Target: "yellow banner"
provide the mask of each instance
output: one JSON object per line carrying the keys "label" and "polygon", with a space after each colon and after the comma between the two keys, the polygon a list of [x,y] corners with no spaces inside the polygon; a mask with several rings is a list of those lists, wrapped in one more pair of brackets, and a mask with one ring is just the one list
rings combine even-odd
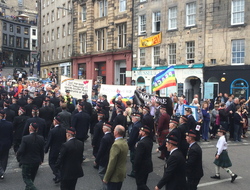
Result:
{"label": "yellow banner", "polygon": [[161,31],[159,34],[149,37],[145,39],[140,38],[142,39],[140,39],[140,43],[139,47],[149,47],[154,46],[160,44],[162,40],[162,36]]}

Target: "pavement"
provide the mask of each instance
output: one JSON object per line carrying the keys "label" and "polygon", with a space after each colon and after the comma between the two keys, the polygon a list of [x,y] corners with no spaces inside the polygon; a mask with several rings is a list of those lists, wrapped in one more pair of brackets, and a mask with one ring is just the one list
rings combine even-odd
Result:
{"label": "pavement", "polygon": [[[203,162],[204,176],[201,180],[198,189],[203,190],[210,190],[214,188],[217,190],[233,190],[238,189],[245,190],[249,190],[250,183],[249,178],[250,170],[249,166],[250,150],[250,134],[248,131],[248,138],[243,139],[243,142],[239,143],[228,141],[228,150],[230,158],[233,164],[231,168],[238,176],[238,177],[234,183],[230,182],[231,178],[225,171],[221,170],[221,180],[215,180],[209,177],[215,174],[215,171],[213,162],[216,149],[217,138],[208,142],[201,142],[199,143],[203,151]],[[97,170],[93,168],[93,163],[94,159],[92,155],[91,140],[87,140],[85,144],[86,148],[85,154],[86,158],[82,165],[84,172],[84,177],[78,179],[76,190],[99,190],[101,186],[101,181],[98,175]],[[4,180],[0,180],[0,190],[23,190],[25,187],[22,177],[21,170],[18,166],[13,150],[11,148],[9,159],[9,163],[6,172]],[[48,164],[48,154],[46,154],[44,163],[40,167],[35,180],[35,184],[38,190],[56,190],[60,189],[58,184],[56,185],[52,180],[53,176],[50,168]],[[163,174],[163,169],[165,162],[157,158],[160,154],[155,151],[158,145],[154,144],[152,155],[154,166],[154,171],[149,176],[147,185],[148,184],[149,188],[153,190],[155,186],[161,178]],[[134,178],[127,177],[124,182],[122,189],[125,190],[136,190],[136,184]],[[129,154],[127,160],[127,173],[129,173],[131,169],[131,165],[129,161]]]}

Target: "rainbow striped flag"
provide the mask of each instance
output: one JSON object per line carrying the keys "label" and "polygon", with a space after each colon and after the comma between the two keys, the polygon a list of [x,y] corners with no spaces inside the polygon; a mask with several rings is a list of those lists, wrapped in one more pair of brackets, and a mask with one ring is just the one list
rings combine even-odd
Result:
{"label": "rainbow striped flag", "polygon": [[172,86],[176,86],[176,81],[174,67],[175,66],[171,66],[169,67],[155,76],[153,83],[153,91],[158,91],[164,88]]}

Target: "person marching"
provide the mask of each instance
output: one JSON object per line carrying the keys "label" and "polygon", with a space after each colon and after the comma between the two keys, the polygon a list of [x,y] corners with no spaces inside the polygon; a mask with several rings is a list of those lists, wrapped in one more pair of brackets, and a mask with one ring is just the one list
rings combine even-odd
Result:
{"label": "person marching", "polygon": [[83,151],[84,145],[83,147],[83,142],[75,138],[76,132],[75,128],[70,128],[66,130],[66,136],[67,142],[66,142],[62,144],[58,159],[56,163],[56,168],[60,168],[61,180],[60,189],[63,190],[75,190],[75,188],[78,178],[83,177],[84,173],[83,172],[82,165],[81,165],[83,161]]}
{"label": "person marching", "polygon": [[164,168],[164,174],[162,178],[155,187],[155,190],[159,190],[160,189],[165,185],[166,190],[186,190],[186,185],[185,166],[185,159],[182,154],[180,150],[176,147],[178,147],[178,140],[174,135],[167,137],[166,141],[166,145],[167,149],[170,153],[170,155],[166,163],[166,168]]}
{"label": "person marching", "polygon": [[[103,127],[102,128],[104,135],[102,139],[101,138],[100,146],[97,153],[96,158],[94,162],[94,165],[99,165],[98,172],[99,175],[100,177],[102,181],[106,172],[107,167],[109,160],[110,148],[111,150],[112,145],[114,142],[114,136],[112,132],[112,125],[109,123],[103,123]],[[102,190],[107,190],[107,184],[105,183],[103,183]]]}
{"label": "person marching", "polygon": [[20,163],[22,167],[22,172],[23,180],[26,185],[26,190],[30,189],[34,190],[38,189],[34,186],[34,181],[40,164],[42,164],[44,159],[44,146],[45,142],[43,137],[37,134],[38,128],[39,130],[39,125],[35,123],[30,123],[29,128],[29,132],[30,134],[23,137],[22,140],[21,144],[17,152],[17,159],[20,160]]}
{"label": "person marching", "polygon": [[9,155],[9,151],[11,147],[13,140],[13,126],[11,122],[7,121],[6,120],[6,114],[4,110],[1,110],[0,113],[0,179],[4,179],[4,174],[7,166]]}
{"label": "person marching", "polygon": [[131,123],[132,128],[130,133],[129,134],[128,145],[130,152],[130,159],[132,166],[132,170],[130,174],[127,175],[130,177],[135,177],[134,166],[135,149],[135,146],[138,140],[139,133],[140,129],[142,126],[141,119],[141,115],[137,113],[133,113],[131,117],[132,117],[132,125]]}
{"label": "person marching", "polygon": [[52,171],[55,176],[53,179],[55,183],[59,183],[60,181],[60,174],[59,170],[55,167],[59,154],[62,144],[66,142],[66,130],[65,128],[61,126],[61,118],[60,116],[56,116],[53,121],[54,128],[52,128],[49,132],[47,141],[45,147],[45,152],[46,154],[49,150],[49,165]]}
{"label": "person marching", "polygon": [[126,176],[126,168],[128,149],[128,145],[126,141],[123,137],[125,133],[125,129],[123,126],[119,125],[115,127],[114,131],[115,141],[112,146],[110,150],[110,154],[109,161],[105,175],[102,182],[107,183],[107,190],[119,190],[122,188],[122,184]]}
{"label": "person marching", "polygon": [[18,116],[15,117],[13,123],[13,130],[14,128],[13,135],[13,148],[15,153],[17,152],[21,143],[23,131],[25,126],[26,121],[29,119],[29,116],[26,116],[25,113],[25,109],[22,107],[20,107],[18,111]]}
{"label": "person marching", "polygon": [[202,157],[202,150],[195,140],[196,138],[196,132],[192,130],[190,130],[186,135],[186,140],[189,145],[189,147],[186,158],[186,172],[187,180],[188,190],[197,190],[197,187],[200,181],[200,180],[203,176]]}
{"label": "person marching", "polygon": [[232,166],[232,165],[231,161],[228,155],[227,148],[226,130],[224,128],[220,128],[218,131],[218,134],[220,137],[218,141],[216,146],[218,150],[217,151],[214,162],[215,166],[216,173],[213,177],[212,175],[211,178],[216,179],[220,179],[220,167],[224,169],[225,169],[225,171],[231,175],[231,183],[233,183],[237,177],[237,174],[234,173],[228,168]]}
{"label": "person marching", "polygon": [[148,186],[146,185],[147,183],[148,175],[153,171],[152,154],[153,141],[150,135],[153,129],[145,125],[144,126],[140,128],[140,130],[139,135],[140,139],[136,147],[134,163],[135,177],[137,186],[137,190],[149,190]]}

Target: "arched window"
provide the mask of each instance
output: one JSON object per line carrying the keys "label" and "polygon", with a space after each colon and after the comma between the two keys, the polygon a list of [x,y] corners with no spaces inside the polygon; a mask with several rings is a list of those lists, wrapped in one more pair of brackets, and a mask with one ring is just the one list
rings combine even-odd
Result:
{"label": "arched window", "polygon": [[233,94],[234,94],[235,97],[243,97],[247,99],[248,99],[249,93],[249,86],[247,81],[243,79],[240,78],[235,80],[231,83],[230,89],[230,93]]}

